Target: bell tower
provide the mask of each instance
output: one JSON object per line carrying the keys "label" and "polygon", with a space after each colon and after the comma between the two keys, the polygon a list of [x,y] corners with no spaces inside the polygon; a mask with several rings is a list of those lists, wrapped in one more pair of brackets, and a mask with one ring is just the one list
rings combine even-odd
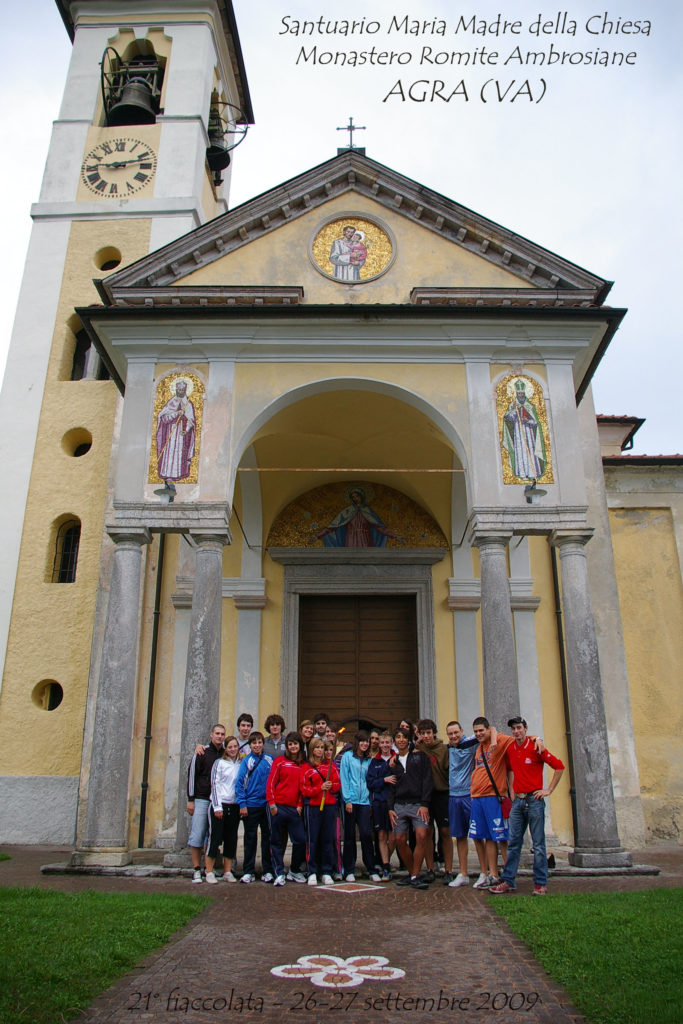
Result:
{"label": "bell tower", "polygon": [[[0,558],[0,796],[26,811],[18,817],[16,842],[72,842],[91,650],[111,452],[116,447],[120,399],[73,308],[100,303],[94,280],[135,261],[228,210],[231,150],[243,137],[253,115],[231,0],[174,0],[171,4],[108,0],[56,0],[73,48],[59,116],[54,125],[40,195],[31,212],[33,225],[0,404],[7,429],[0,435],[0,463],[8,486],[4,503],[5,541]],[[43,837],[29,836],[28,808],[46,771],[37,747],[34,763],[21,757],[23,776],[16,779],[19,747],[35,729],[52,737],[49,798],[52,807]],[[56,729],[44,716],[47,710],[57,713]]]}

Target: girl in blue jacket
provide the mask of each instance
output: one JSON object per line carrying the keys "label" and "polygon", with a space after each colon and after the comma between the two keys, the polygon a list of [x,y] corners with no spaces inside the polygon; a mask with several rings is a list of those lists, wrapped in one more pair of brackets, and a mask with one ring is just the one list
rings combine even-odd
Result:
{"label": "girl in blue jacket", "polygon": [[380,877],[375,871],[372,832],[371,801],[367,783],[367,776],[370,759],[368,755],[370,743],[368,733],[362,730],[356,734],[352,748],[344,753],[341,759],[340,774],[341,781],[342,803],[344,810],[344,835],[342,865],[345,881],[355,881],[354,871],[356,860],[356,827],[360,835],[362,859],[371,881],[379,883]]}

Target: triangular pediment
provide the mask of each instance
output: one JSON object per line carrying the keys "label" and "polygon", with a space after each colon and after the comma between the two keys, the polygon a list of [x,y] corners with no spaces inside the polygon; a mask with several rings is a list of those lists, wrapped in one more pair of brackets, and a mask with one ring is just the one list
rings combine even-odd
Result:
{"label": "triangular pediment", "polygon": [[[98,285],[105,302],[118,306],[211,305],[291,305],[359,302],[419,305],[600,306],[611,284],[572,263],[354,150],[346,152],[247,202],[112,275]],[[311,242],[322,225],[337,218],[366,217],[383,226],[398,255],[389,272],[348,288],[320,272],[311,256]]]}

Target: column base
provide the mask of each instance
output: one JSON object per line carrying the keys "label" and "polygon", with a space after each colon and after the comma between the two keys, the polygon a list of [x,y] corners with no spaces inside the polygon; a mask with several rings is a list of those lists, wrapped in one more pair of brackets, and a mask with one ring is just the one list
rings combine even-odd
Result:
{"label": "column base", "polygon": [[630,853],[622,847],[614,848],[600,848],[578,847],[568,855],[569,864],[574,867],[585,868],[621,868],[632,867],[632,858]]}
{"label": "column base", "polygon": [[130,864],[132,859],[130,851],[120,848],[103,848],[101,849],[78,849],[73,851],[70,860],[71,866],[107,866],[118,867]]}
{"label": "column base", "polygon": [[192,867],[192,861],[189,849],[185,848],[184,850],[175,850],[165,853],[163,860],[163,866],[170,868],[188,868]]}

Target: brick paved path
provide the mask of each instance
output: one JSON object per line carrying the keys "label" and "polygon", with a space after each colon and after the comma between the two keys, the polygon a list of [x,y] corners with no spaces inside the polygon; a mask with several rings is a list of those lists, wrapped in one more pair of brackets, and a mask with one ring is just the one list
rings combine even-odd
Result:
{"label": "brick paved path", "polygon": [[[407,891],[389,883],[372,892],[327,891],[291,884],[276,890],[267,885],[223,885],[208,910],[161,952],[98,998],[82,1020],[84,1024],[111,1024],[185,1021],[194,1024],[226,1024],[247,1019],[269,1022],[292,1021],[313,1024],[326,1020],[357,1024],[394,1024],[399,1021],[470,1024],[578,1024],[583,1020],[562,990],[549,979],[535,959],[487,905],[491,897],[471,890],[452,891],[438,882],[426,892]],[[365,980],[359,987],[340,989],[316,987],[309,977],[279,978],[269,973],[272,967],[294,963],[300,956],[327,953],[343,958],[362,955],[383,956],[406,974],[398,980]]]}
{"label": "brick paved path", "polygon": [[[187,892],[193,888],[212,898],[210,907],[161,951],[100,996],[79,1020],[85,1024],[173,1024],[232,1024],[239,1021],[366,1024],[396,1024],[400,1021],[435,1024],[566,1024],[583,1021],[561,990],[489,906],[494,898],[468,889],[451,890],[437,882],[426,892],[408,892],[390,883],[364,895],[290,885],[278,890],[260,883],[193,887],[185,878],[130,878],[40,874],[40,864],[66,861],[69,851],[63,848],[7,847],[13,859],[0,864],[0,885],[36,885],[61,891]],[[366,980],[356,989],[319,989],[308,979],[274,978],[270,969],[316,953],[340,956],[381,955],[406,974],[397,981]],[[551,878],[551,894],[557,892],[628,891],[683,885],[683,855],[679,846],[634,851],[634,862],[659,865],[660,875],[625,875]],[[531,879],[520,879],[518,900],[530,899]]]}

